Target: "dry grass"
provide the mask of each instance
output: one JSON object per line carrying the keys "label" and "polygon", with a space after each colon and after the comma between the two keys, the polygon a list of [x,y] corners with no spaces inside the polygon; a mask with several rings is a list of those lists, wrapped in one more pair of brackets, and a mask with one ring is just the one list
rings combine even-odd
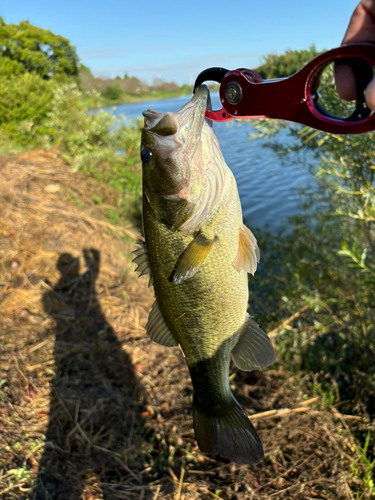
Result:
{"label": "dry grass", "polygon": [[[184,359],[178,349],[165,349],[153,343],[146,337],[144,328],[153,299],[145,278],[137,281],[130,259],[137,230],[132,227],[113,227],[105,219],[105,211],[91,200],[94,193],[110,207],[116,195],[85,175],[71,174],[57,152],[33,152],[15,159],[3,158],[0,164],[0,399],[0,497],[4,499],[68,500],[121,499],[278,499],[343,499],[366,498],[365,486],[351,471],[361,471],[353,432],[367,428],[361,413],[351,419],[344,417],[335,406],[324,410],[317,399],[310,399],[309,380],[300,381],[282,370],[246,373],[235,372],[235,393],[249,415],[259,413],[253,420],[264,443],[266,460],[254,468],[216,460],[200,453],[194,440],[190,400],[192,389]],[[73,192],[80,201],[81,209],[69,202]]]}

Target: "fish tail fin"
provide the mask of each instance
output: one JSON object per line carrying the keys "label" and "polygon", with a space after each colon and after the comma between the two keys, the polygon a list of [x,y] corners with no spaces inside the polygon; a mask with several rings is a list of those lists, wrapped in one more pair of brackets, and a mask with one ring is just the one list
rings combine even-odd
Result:
{"label": "fish tail fin", "polygon": [[194,425],[195,435],[199,448],[204,452],[213,455],[217,454],[221,456],[237,463],[253,465],[257,464],[264,456],[262,445],[259,437],[253,425],[238,402],[233,398],[221,409],[220,414],[210,415],[200,412],[194,404]]}

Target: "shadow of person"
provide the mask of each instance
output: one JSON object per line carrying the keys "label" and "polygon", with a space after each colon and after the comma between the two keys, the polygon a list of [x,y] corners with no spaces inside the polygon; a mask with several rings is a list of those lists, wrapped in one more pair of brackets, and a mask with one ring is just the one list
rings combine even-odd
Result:
{"label": "shadow of person", "polygon": [[83,251],[87,270],[80,274],[79,260],[68,253],[62,254],[58,260],[57,267],[62,276],[54,288],[43,296],[44,309],[56,322],[56,339],[54,349],[56,371],[52,384],[49,420],[44,453],[40,462],[38,478],[31,497],[37,500],[47,499],[60,500],[77,500],[81,498],[113,498],[110,492],[111,483],[121,482],[130,469],[141,470],[144,462],[140,447],[140,437],[143,426],[139,403],[142,393],[129,358],[103,314],[95,290],[95,286],[100,266],[100,254],[98,250],[92,249]]}

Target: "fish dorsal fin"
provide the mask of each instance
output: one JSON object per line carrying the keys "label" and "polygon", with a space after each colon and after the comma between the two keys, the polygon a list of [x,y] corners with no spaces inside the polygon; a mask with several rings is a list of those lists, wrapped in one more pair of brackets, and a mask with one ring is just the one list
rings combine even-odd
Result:
{"label": "fish dorsal fin", "polygon": [[149,287],[153,285],[153,281],[147,253],[146,245],[142,240],[138,240],[136,244],[137,244],[139,248],[132,252],[136,256],[132,261],[138,266],[134,271],[139,273],[138,277],[145,275],[149,275],[150,279],[149,280]]}
{"label": "fish dorsal fin", "polygon": [[243,224],[239,231],[239,247],[237,257],[233,264],[236,270],[242,270],[253,275],[255,274],[257,268],[257,264],[260,259],[260,254],[258,246],[257,241],[251,231]]}
{"label": "fish dorsal fin", "polygon": [[161,345],[168,347],[173,347],[178,345],[171,332],[166,324],[160,310],[156,299],[152,307],[146,327],[147,334],[149,335],[152,340]]}
{"label": "fish dorsal fin", "polygon": [[251,371],[257,369],[263,369],[274,362],[276,358],[272,344],[267,334],[260,328],[258,324],[254,322],[248,314],[247,315],[240,338],[232,352],[232,359],[238,368],[245,371]]}
{"label": "fish dorsal fin", "polygon": [[213,246],[217,238],[216,237],[212,240],[208,239],[203,234],[199,233],[198,234],[185,250],[180,257],[177,263],[173,276],[173,280],[175,284],[179,284],[195,275],[203,263]]}

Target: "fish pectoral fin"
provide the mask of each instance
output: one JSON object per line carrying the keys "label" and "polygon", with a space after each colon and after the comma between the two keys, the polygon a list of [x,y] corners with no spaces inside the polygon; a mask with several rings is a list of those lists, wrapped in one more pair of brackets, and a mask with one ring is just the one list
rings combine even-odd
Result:
{"label": "fish pectoral fin", "polygon": [[169,347],[173,347],[178,345],[177,341],[174,338],[170,330],[166,324],[164,319],[159,308],[157,301],[155,300],[150,313],[148,321],[146,325],[146,331],[150,338],[157,343],[164,346]]}
{"label": "fish pectoral fin", "polygon": [[149,261],[146,246],[142,240],[138,240],[136,244],[137,244],[139,248],[132,252],[136,257],[132,260],[138,267],[134,271],[139,273],[138,277],[148,274],[150,278],[149,281],[149,287],[153,285],[153,281]]}
{"label": "fish pectoral fin", "polygon": [[232,358],[236,366],[240,369],[246,371],[251,371],[257,369],[263,369],[274,362],[276,358],[273,346],[267,334],[260,328],[258,324],[254,322],[248,314],[239,340],[232,352]]}
{"label": "fish pectoral fin", "polygon": [[233,265],[237,271],[244,270],[244,271],[253,275],[255,274],[257,268],[257,264],[260,259],[260,254],[258,246],[257,241],[251,231],[243,224],[239,231],[239,246],[238,253],[236,259],[233,263]]}
{"label": "fish pectoral fin", "polygon": [[179,284],[195,275],[203,263],[217,239],[217,236],[213,239],[209,239],[199,232],[197,235],[181,255],[177,263],[173,276],[173,280],[175,284]]}

